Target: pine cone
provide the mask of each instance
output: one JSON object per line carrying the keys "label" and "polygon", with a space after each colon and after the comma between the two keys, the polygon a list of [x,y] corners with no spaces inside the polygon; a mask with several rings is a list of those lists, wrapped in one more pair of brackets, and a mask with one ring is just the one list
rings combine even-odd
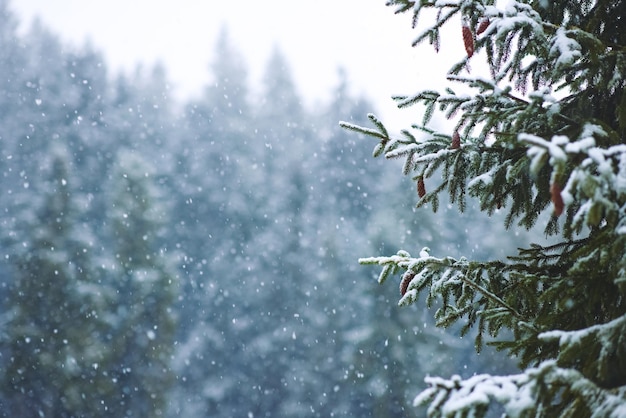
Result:
{"label": "pine cone", "polygon": [[557,217],[561,215],[564,209],[564,202],[561,193],[561,187],[557,182],[553,182],[551,186],[550,191],[551,195],[551,199],[554,206],[554,213]]}
{"label": "pine cone", "polygon": [[424,177],[419,177],[417,184],[417,191],[418,195],[420,198],[424,197],[426,193],[425,184],[423,178]]}
{"label": "pine cone", "polygon": [[415,276],[415,272],[411,271],[412,270],[408,270],[403,274],[402,279],[400,285],[400,292],[401,296],[405,295],[409,285],[412,280]]}
{"label": "pine cone", "polygon": [[490,22],[489,18],[483,18],[480,22],[477,28],[476,33],[477,36],[481,34],[486,30],[490,23]]}
{"label": "pine cone", "polygon": [[467,23],[463,23],[462,26],[462,35],[464,44],[468,57],[472,56],[474,52],[474,41],[472,32]]}
{"label": "pine cone", "polygon": [[459,131],[455,131],[452,137],[451,148],[452,149],[459,149],[460,147],[460,136],[458,132]]}

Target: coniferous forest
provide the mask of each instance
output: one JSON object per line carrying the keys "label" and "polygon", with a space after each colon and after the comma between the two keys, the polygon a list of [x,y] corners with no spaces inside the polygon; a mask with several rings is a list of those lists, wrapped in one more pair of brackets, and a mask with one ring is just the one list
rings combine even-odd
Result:
{"label": "coniferous forest", "polygon": [[439,330],[425,304],[397,307],[398,289],[373,282],[378,273],[358,264],[359,256],[397,252],[401,247],[427,243],[432,252],[486,259],[501,257],[532,240],[524,229],[502,236],[504,214],[483,215],[470,202],[462,215],[442,204],[437,214],[416,210],[415,182],[401,177],[402,165],[373,159],[370,139],[338,127],[340,119],[361,126],[376,107],[363,96],[350,94],[349,74],[341,71],[330,101],[314,109],[305,107],[289,71],[289,60],[277,48],[268,58],[260,94],[252,95],[245,60],[224,29],[215,45],[207,45],[207,70],[215,82],[198,88],[202,93],[182,104],[171,99],[166,67],[138,68],[134,74],[113,74],[95,47],[70,48],[38,22],[22,35],[7,1],[0,1],[0,253],[0,415],[10,417],[175,417],[300,417],[304,416],[409,417],[424,414],[411,403],[428,375],[440,375],[515,372],[515,364],[489,348],[476,357],[472,335],[461,338],[459,329]]}

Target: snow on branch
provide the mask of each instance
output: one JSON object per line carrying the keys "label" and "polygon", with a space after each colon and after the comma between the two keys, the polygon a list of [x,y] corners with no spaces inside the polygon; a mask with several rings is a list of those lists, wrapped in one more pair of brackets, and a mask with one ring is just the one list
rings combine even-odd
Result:
{"label": "snow on branch", "polygon": [[581,56],[581,45],[570,36],[571,33],[563,27],[559,27],[554,35],[551,39],[551,44],[549,52],[550,57],[555,60],[555,70],[560,70],[564,68],[568,68],[574,64]]}
{"label": "snow on branch", "polygon": [[534,329],[531,319],[524,316],[509,301],[489,290],[489,281],[494,280],[508,280],[503,263],[487,263],[471,262],[463,257],[457,260],[451,257],[438,258],[430,255],[427,247],[421,250],[419,257],[411,257],[409,253],[403,250],[392,256],[369,257],[359,259],[359,264],[370,265],[378,265],[382,267],[378,281],[383,284],[389,276],[404,271],[400,285],[401,297],[398,304],[403,306],[415,303],[423,290],[426,294],[426,302],[430,306],[435,299],[441,298],[443,305],[435,314],[438,324],[445,327],[453,324],[463,317],[468,316],[462,332],[466,333],[480,317],[480,324],[476,344],[479,348],[482,344],[482,334],[485,328],[489,327],[490,333],[495,336],[500,328],[505,325],[516,328],[524,327],[526,331]]}
{"label": "snow on branch", "polygon": [[339,121],[339,125],[343,128],[363,134],[384,139],[388,137],[380,132],[374,129],[362,127],[362,126],[343,121]]}
{"label": "snow on branch", "polygon": [[[554,400],[554,413],[558,412],[560,416],[582,416],[618,418],[626,412],[624,401],[624,389],[613,391],[601,388],[574,369],[559,368],[554,360],[549,360],[541,363],[538,367],[529,369],[523,374],[505,376],[477,375],[464,380],[457,376],[447,379],[436,377],[426,377],[425,381],[429,386],[414,399],[414,406],[429,404],[427,412],[430,418],[465,416],[484,417],[494,402],[502,406],[507,417],[545,416],[550,414],[536,398],[537,394],[547,385],[557,388],[568,388],[561,398]],[[579,401],[583,398],[589,403]]]}
{"label": "snow on branch", "polygon": [[549,152],[551,159],[551,165],[563,164],[566,162],[567,158],[566,154],[560,146],[569,142],[568,138],[563,136],[554,136],[550,142],[531,134],[522,133],[518,135],[519,141],[526,142],[532,146],[528,149],[528,155],[538,155],[537,148],[545,149]]}
{"label": "snow on branch", "polygon": [[[571,220],[565,226],[568,233],[580,231],[586,225],[593,227],[610,218],[622,219],[614,227],[618,234],[626,233],[626,224],[623,216],[617,217],[611,214],[620,213],[626,209],[626,144],[620,144],[605,148],[595,145],[607,140],[608,134],[601,126],[586,122],[581,128],[578,137],[573,142],[565,135],[554,135],[549,141],[538,136],[526,133],[520,133],[517,140],[528,145],[527,154],[531,160],[530,171],[535,177],[547,161],[552,167],[552,184],[565,183],[560,195],[564,206],[571,206],[572,212]],[[568,173],[566,169],[567,163],[574,160],[583,160]]]}
{"label": "snow on branch", "polygon": [[[584,374],[588,377],[607,386],[613,386],[624,382],[615,382],[614,370],[612,370],[616,365],[616,358],[623,358],[626,354],[626,314],[606,323],[594,325],[580,330],[572,331],[560,331],[556,330],[540,333],[538,338],[547,342],[558,341],[559,345],[559,353],[558,358],[559,364],[566,365],[582,369]],[[581,360],[579,356],[580,352],[586,352],[585,357]]]}

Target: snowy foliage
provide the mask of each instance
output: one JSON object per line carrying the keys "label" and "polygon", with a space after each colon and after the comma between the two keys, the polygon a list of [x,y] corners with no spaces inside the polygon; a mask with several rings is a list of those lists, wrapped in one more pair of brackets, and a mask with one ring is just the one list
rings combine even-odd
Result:
{"label": "snowy foliage", "polygon": [[414,406],[430,403],[428,414],[433,417],[455,417],[462,411],[473,410],[476,416],[485,415],[492,401],[503,405],[505,416],[515,417],[550,416],[575,416],[581,412],[575,403],[554,409],[537,402],[547,386],[560,393],[566,399],[584,398],[589,399],[587,412],[584,416],[596,418],[619,418],[626,413],[624,398],[626,394],[622,388],[614,391],[606,391],[574,369],[559,368],[554,360],[541,362],[537,367],[530,368],[521,374],[505,376],[476,375],[464,381],[457,375],[448,380],[437,377],[427,377],[425,380],[429,387],[414,399]]}
{"label": "snowy foliage", "polygon": [[[467,196],[479,199],[481,209],[491,215],[504,210],[506,228],[520,226],[530,229],[547,219],[543,231],[560,242],[546,246],[534,244],[505,261],[471,261],[465,258],[433,257],[426,248],[416,259],[403,249],[393,256],[361,258],[361,264],[381,265],[380,282],[401,271],[400,305],[415,303],[423,292],[429,305],[437,301],[436,319],[441,327],[463,322],[462,333],[476,328],[476,347],[480,350],[487,335],[498,348],[507,350],[525,369],[521,375],[501,377],[478,375],[468,379],[426,378],[429,388],[416,398],[416,404],[429,403],[428,416],[484,416],[494,403],[501,403],[507,416],[620,416],[626,410],[626,361],[624,321],[626,317],[626,97],[625,93],[626,37],[619,29],[626,11],[624,2],[460,1],[426,1],[390,0],[398,13],[411,12],[414,26],[422,31],[413,45],[427,41],[440,50],[440,31],[456,24],[467,55],[449,71],[449,82],[463,85],[463,95],[446,86],[444,94],[430,89],[411,96],[396,97],[399,107],[424,105],[423,121],[393,136],[379,119],[369,114],[373,129],[342,121],[343,127],[378,139],[373,155],[404,159],[403,172],[417,182],[418,207],[429,205],[437,212],[442,192],[463,211]],[[436,111],[455,123],[443,132],[429,126]],[[480,58],[487,62],[488,75],[473,72],[469,62]]]}

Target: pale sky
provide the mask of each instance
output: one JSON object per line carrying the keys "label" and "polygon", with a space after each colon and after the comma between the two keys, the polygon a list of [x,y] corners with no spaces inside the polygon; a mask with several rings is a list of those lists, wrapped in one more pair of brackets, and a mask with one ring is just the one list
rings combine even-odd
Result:
{"label": "pale sky", "polygon": [[[442,79],[451,62],[441,63],[443,55],[435,55],[428,46],[416,50],[410,46],[418,32],[411,29],[409,15],[394,15],[392,8],[385,6],[385,0],[241,0],[235,1],[203,0],[12,0],[10,7],[22,21],[22,30],[28,28],[34,16],[39,16],[45,25],[53,30],[67,44],[81,46],[88,39],[95,48],[103,53],[111,71],[132,71],[138,63],[149,65],[159,60],[165,64],[176,97],[191,97],[210,81],[209,65],[218,32],[224,24],[228,27],[231,38],[243,54],[249,69],[251,85],[259,81],[272,48],[278,46],[288,59],[299,91],[311,107],[320,101],[326,101],[337,81],[337,68],[341,66],[347,69],[353,91],[373,99],[381,117],[409,123],[418,110],[397,111],[390,97],[395,94],[409,94],[425,88],[431,88],[437,79]],[[460,38],[452,43],[453,50],[459,52],[461,47]]]}

